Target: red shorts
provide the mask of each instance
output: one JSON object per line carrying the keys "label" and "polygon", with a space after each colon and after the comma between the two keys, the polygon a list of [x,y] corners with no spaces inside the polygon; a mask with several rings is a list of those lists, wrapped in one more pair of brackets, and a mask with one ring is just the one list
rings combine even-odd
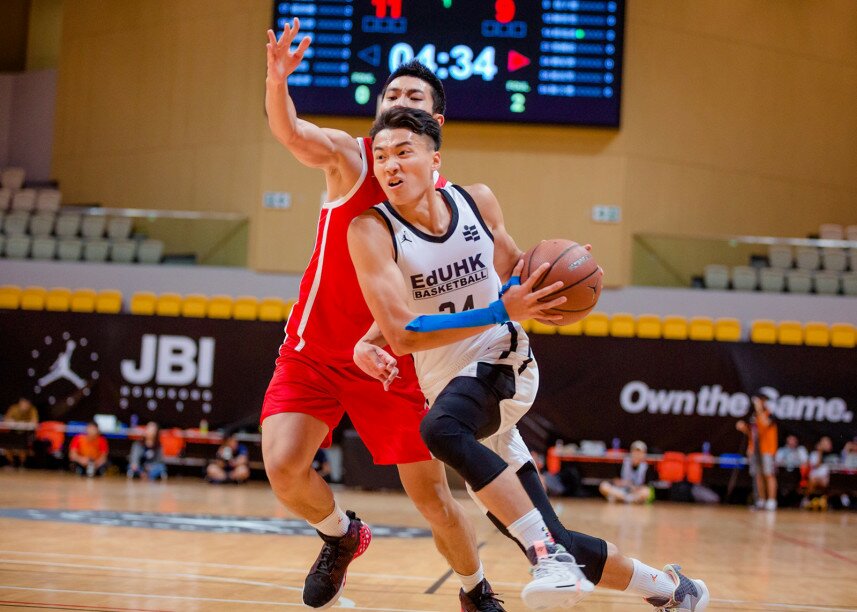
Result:
{"label": "red shorts", "polygon": [[399,464],[429,460],[431,456],[420,436],[419,427],[427,408],[415,374],[412,357],[399,359],[400,379],[395,380],[389,391],[384,391],[382,384],[363,373],[355,364],[328,366],[292,349],[282,347],[273,376],[266,392],[262,409],[261,420],[273,414],[293,412],[307,414],[324,422],[330,428],[322,447],[330,446],[332,432],[346,411],[376,464]]}

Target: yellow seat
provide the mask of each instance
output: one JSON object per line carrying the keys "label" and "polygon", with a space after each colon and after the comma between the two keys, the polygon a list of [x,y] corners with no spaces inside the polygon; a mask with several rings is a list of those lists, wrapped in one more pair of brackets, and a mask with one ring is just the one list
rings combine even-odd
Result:
{"label": "yellow seat", "polygon": [[290,317],[293,307],[297,304],[298,300],[296,299],[292,299],[286,301],[283,307],[283,317],[285,321]]}
{"label": "yellow seat", "polygon": [[182,311],[182,296],[176,293],[167,292],[159,295],[156,300],[155,307],[155,314],[159,316],[165,316],[176,317],[180,315]]}
{"label": "yellow seat", "polygon": [[71,297],[70,310],[73,312],[81,312],[90,313],[95,311],[96,291],[92,289],[78,289],[73,291]]}
{"label": "yellow seat", "polygon": [[558,327],[558,333],[561,335],[571,335],[578,336],[583,333],[583,320],[570,324]]}
{"label": "yellow seat", "polygon": [[531,320],[530,327],[528,333],[548,335],[556,334],[558,330],[558,326],[550,324],[540,322],[535,320]]}
{"label": "yellow seat", "polygon": [[661,319],[658,315],[652,314],[642,314],[637,317],[636,326],[636,334],[638,338],[657,339],[662,338],[662,324]]}
{"label": "yellow seat", "polygon": [[779,344],[788,345],[802,345],[804,341],[803,325],[797,321],[790,321],[781,321],[777,327],[777,340]]}
{"label": "yellow seat", "polygon": [[593,312],[583,319],[583,333],[588,336],[593,336],[604,337],[609,335],[609,318],[607,314],[602,312]]}
{"label": "yellow seat", "polygon": [[750,340],[755,343],[774,344],[777,340],[777,333],[775,321],[764,319],[760,320],[754,320],[751,325]]}
{"label": "yellow seat", "polygon": [[849,323],[833,323],[830,327],[830,342],[831,346],[842,348],[854,348],[857,341],[857,332],[854,325]]}
{"label": "yellow seat", "polygon": [[264,321],[274,321],[278,322],[284,320],[284,300],[276,297],[266,297],[259,302],[258,309],[258,319]]}
{"label": "yellow seat", "polygon": [[200,294],[188,294],[183,298],[181,305],[181,314],[183,317],[196,318],[204,318],[206,315],[208,299],[207,296]]}
{"label": "yellow seat", "polygon": [[235,299],[233,313],[233,318],[239,320],[256,320],[258,317],[259,301],[256,297],[250,296],[239,296]]}
{"label": "yellow seat", "polygon": [[664,339],[679,340],[686,340],[688,337],[688,325],[686,317],[675,315],[668,315],[663,318],[662,325],[662,333]]}
{"label": "yellow seat", "polygon": [[530,319],[520,322],[520,323],[524,331],[528,333],[532,330],[531,329],[533,321],[532,319]]}
{"label": "yellow seat", "polygon": [[714,323],[713,318],[701,316],[691,317],[689,324],[688,333],[689,339],[697,341],[710,341],[714,340]]}
{"label": "yellow seat", "polygon": [[826,322],[806,322],[804,329],[804,343],[808,346],[813,346],[826,347],[830,345],[830,329]]}
{"label": "yellow seat", "polygon": [[16,309],[20,307],[21,293],[21,288],[16,285],[4,285],[0,287],[0,308],[7,309]]}
{"label": "yellow seat", "polygon": [[716,319],[714,325],[714,340],[722,342],[737,342],[741,340],[741,324],[739,320],[735,318],[724,317]]}
{"label": "yellow seat", "polygon": [[227,319],[232,317],[233,307],[233,301],[232,297],[225,295],[215,295],[210,298],[207,307],[207,315],[209,318],[222,319]]}
{"label": "yellow seat", "polygon": [[106,289],[98,292],[96,296],[95,309],[96,313],[113,314],[121,313],[122,308],[122,295],[121,291],[113,289]]}
{"label": "yellow seat", "polygon": [[72,293],[70,289],[62,287],[54,287],[47,291],[45,302],[45,309],[49,311],[65,312],[69,310],[70,308],[71,297]]}
{"label": "yellow seat", "polygon": [[43,310],[45,307],[45,303],[47,291],[44,287],[32,286],[26,286],[21,293],[20,308],[24,310]]}
{"label": "yellow seat", "polygon": [[635,323],[633,315],[629,313],[615,313],[610,318],[610,324],[609,335],[616,337],[622,337],[627,338],[634,337],[635,333]]}
{"label": "yellow seat", "polygon": [[145,291],[135,292],[132,296],[130,306],[131,313],[137,315],[154,315],[157,298],[154,293]]}

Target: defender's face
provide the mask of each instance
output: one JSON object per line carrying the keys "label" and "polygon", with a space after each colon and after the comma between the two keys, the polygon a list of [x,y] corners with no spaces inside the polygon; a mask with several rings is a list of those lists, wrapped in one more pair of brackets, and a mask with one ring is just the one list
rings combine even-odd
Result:
{"label": "defender's face", "polygon": [[394,204],[401,203],[414,199],[434,185],[433,172],[440,167],[440,153],[434,150],[434,143],[430,137],[416,134],[403,128],[381,130],[373,140],[374,172],[387,198]]}
{"label": "defender's face", "polygon": [[431,114],[442,124],[443,116],[438,114],[434,114],[433,109],[434,102],[431,88],[424,80],[411,76],[403,76],[392,80],[386,89],[377,109],[377,116],[393,107],[403,107],[423,110]]}

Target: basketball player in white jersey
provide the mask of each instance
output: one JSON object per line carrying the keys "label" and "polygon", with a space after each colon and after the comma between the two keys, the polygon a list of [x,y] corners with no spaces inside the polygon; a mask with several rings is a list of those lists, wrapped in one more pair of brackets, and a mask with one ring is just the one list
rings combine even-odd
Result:
{"label": "basketball player in white jersey", "polygon": [[[431,408],[421,424],[422,437],[433,454],[461,473],[479,502],[518,539],[534,566],[534,580],[521,594],[529,607],[573,605],[592,589],[591,583],[576,570],[573,557],[551,540],[548,530],[517,478],[513,467],[492,450],[503,444],[491,443],[489,438],[507,433],[533,402],[538,384],[538,372],[526,335],[516,322],[521,313],[504,310],[505,300],[499,300],[500,276],[512,279],[507,292],[530,290],[531,280],[516,288],[514,281],[522,269],[521,252],[506,232],[498,202],[486,185],[433,187],[432,175],[440,167],[440,127],[428,114],[418,110],[399,108],[385,112],[372,127],[375,172],[389,201],[355,218],[349,230],[349,246],[362,290],[381,336],[399,354],[414,353],[417,375]],[[614,545],[604,546],[603,585],[642,594],[657,609],[703,612],[710,596],[704,582],[684,577],[673,564],[660,571],[619,554]],[[553,600],[544,594],[549,583],[554,585]],[[574,587],[563,589],[569,579],[574,581]]]}

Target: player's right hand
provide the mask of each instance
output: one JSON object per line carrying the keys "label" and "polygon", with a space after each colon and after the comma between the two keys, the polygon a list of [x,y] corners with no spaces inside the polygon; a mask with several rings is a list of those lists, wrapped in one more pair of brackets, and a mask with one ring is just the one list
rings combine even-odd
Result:
{"label": "player's right hand", "polygon": [[356,365],[365,373],[369,376],[378,380],[382,383],[386,392],[398,375],[397,360],[391,355],[381,348],[364,340],[360,340],[354,347],[353,360]]}
{"label": "player's right hand", "polygon": [[311,41],[309,35],[304,37],[293,52],[291,46],[299,31],[300,25],[298,18],[294,18],[293,23],[285,25],[283,33],[278,41],[273,31],[269,29],[267,33],[268,38],[267,49],[267,79],[276,82],[281,82],[291,75],[300,64],[306,50],[309,46]]}
{"label": "player's right hand", "polygon": [[[533,286],[550,267],[551,263],[545,262],[530,274],[528,278],[519,285],[512,285],[503,295],[502,300],[510,320],[520,322],[529,319],[538,319],[544,321],[562,321],[562,315],[548,314],[549,310],[565,303],[566,298],[562,296],[542,303],[539,300],[562,288],[564,283],[559,281],[533,292]],[[524,266],[524,260],[520,259],[513,270],[512,276],[520,276]]]}

